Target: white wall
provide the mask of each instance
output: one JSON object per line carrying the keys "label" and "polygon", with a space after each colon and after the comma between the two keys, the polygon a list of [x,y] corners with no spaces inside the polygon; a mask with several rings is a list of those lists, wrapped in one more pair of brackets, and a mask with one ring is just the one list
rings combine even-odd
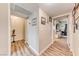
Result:
{"label": "white wall", "polygon": [[14,28],[15,29],[15,33],[16,37],[15,35],[15,41],[25,39],[25,20],[27,19],[22,18],[17,16],[11,15],[11,35]]}
{"label": "white wall", "polygon": [[74,45],[73,40],[73,24],[72,15],[73,14],[69,13],[68,20],[68,35],[67,42],[69,46],[72,51],[73,52],[74,52],[73,49]]}
{"label": "white wall", "polygon": [[8,55],[9,50],[8,52],[9,47],[8,44],[9,43],[8,40],[8,35],[9,37],[8,32],[8,4],[3,4],[5,3],[1,4],[0,5],[0,55]]}
{"label": "white wall", "polygon": [[[39,52],[42,52],[52,41],[51,33],[52,34],[51,32],[53,31],[51,31],[52,27],[52,23],[49,22],[48,24],[47,21],[49,18],[49,17],[40,7],[39,9],[39,45],[40,43],[39,48]],[[46,19],[46,24],[44,25],[41,24],[41,17],[45,17]]]}
{"label": "white wall", "polygon": [[[77,28],[73,36],[74,45],[74,49],[75,55],[79,56],[79,17],[76,22],[77,22],[78,26],[78,30]],[[77,10],[76,17],[78,17],[79,15],[79,7]]]}
{"label": "white wall", "polygon": [[68,27],[69,25],[68,29],[69,29],[68,34],[68,38],[69,48],[70,46],[72,53],[73,51],[73,55],[79,56],[79,29],[75,31],[75,34],[73,31],[74,27],[73,29],[74,24],[73,26],[73,20],[71,12],[69,15],[69,20],[68,25],[69,23]]}
{"label": "white wall", "polygon": [[[74,48],[73,46],[74,50],[74,54],[77,56],[79,56],[79,18],[78,20],[78,24],[77,22],[78,26],[78,30],[77,28],[74,34],[73,32],[73,42],[74,46],[73,44]],[[79,15],[79,9],[78,11],[76,16]]]}
{"label": "white wall", "polygon": [[76,33],[72,36],[75,36],[73,37],[74,49],[74,55],[79,56],[79,28],[77,31],[76,29]]}
{"label": "white wall", "polygon": [[38,23],[36,21],[37,25],[33,26],[32,25],[32,20],[33,18],[37,18],[36,20],[38,20],[38,14],[37,16],[36,12],[34,15],[34,13],[29,17],[28,24],[28,37],[29,35],[28,39],[29,43],[32,48],[38,52],[39,52],[39,44],[38,31]]}

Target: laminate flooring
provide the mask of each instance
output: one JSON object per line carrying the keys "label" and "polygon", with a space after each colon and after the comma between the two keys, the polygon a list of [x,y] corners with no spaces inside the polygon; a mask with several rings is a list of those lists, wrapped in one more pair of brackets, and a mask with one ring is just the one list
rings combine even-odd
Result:
{"label": "laminate flooring", "polygon": [[42,56],[73,56],[73,55],[69,48],[67,44],[66,39],[58,39],[56,40],[55,40],[53,44],[45,51],[40,55]]}

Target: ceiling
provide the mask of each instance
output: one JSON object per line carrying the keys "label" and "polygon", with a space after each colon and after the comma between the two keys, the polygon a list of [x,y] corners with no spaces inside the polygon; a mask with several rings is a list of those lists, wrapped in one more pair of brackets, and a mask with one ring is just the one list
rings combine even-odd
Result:
{"label": "ceiling", "polygon": [[34,9],[34,12],[38,7],[38,6],[43,10],[50,16],[56,16],[67,13],[71,11],[72,11],[72,10],[74,6],[74,4],[72,3],[38,3],[40,4],[36,3],[25,3],[21,4],[16,4],[24,8],[25,9],[31,11],[32,13]]}
{"label": "ceiling", "polygon": [[38,5],[40,6],[39,7],[45,11],[48,15],[53,16],[57,16],[61,14],[67,13],[71,11],[72,11],[72,10],[74,6],[74,4],[72,3],[42,3]]}

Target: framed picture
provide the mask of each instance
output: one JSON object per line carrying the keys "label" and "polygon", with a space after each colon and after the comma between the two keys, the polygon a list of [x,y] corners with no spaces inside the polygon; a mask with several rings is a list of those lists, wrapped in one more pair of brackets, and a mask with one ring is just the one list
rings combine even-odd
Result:
{"label": "framed picture", "polygon": [[76,23],[76,29],[79,30],[79,18],[77,18]]}
{"label": "framed picture", "polygon": [[49,22],[52,22],[52,17],[49,17]]}
{"label": "framed picture", "polygon": [[79,3],[75,3],[75,5],[72,12],[73,20],[73,26],[74,30],[73,30],[75,34],[76,29],[78,29],[79,25],[78,25],[79,13]]}
{"label": "framed picture", "polygon": [[33,18],[32,21],[32,26],[36,26],[37,24],[37,18]]}
{"label": "framed picture", "polygon": [[41,24],[45,25],[46,23],[46,18],[42,17],[41,18]]}

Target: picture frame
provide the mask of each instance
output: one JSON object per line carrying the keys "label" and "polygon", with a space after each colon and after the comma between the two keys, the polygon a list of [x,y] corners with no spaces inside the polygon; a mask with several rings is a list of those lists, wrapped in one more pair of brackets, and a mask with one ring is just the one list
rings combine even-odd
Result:
{"label": "picture frame", "polygon": [[45,17],[41,17],[41,24],[45,25],[46,23],[46,18]]}
{"label": "picture frame", "polygon": [[52,22],[52,17],[49,17],[49,22],[53,23]]}
{"label": "picture frame", "polygon": [[79,30],[79,18],[77,18],[76,23],[76,29]]}
{"label": "picture frame", "polygon": [[73,31],[75,34],[76,29],[77,30],[79,25],[78,24],[77,20],[79,19],[79,3],[75,3],[75,5],[72,12],[73,22]]}
{"label": "picture frame", "polygon": [[32,26],[36,26],[37,24],[37,18],[36,17],[32,19]]}

